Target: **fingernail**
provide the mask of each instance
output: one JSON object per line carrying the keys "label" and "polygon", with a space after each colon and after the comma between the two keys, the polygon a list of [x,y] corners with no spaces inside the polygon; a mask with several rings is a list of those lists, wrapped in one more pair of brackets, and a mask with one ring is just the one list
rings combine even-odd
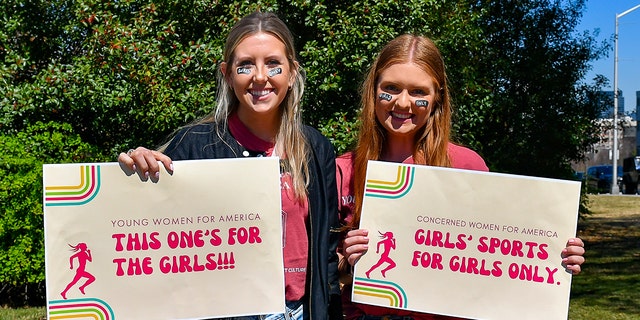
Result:
{"label": "fingernail", "polygon": [[136,171],[136,166],[134,163],[132,167],[133,171]]}
{"label": "fingernail", "polygon": [[173,173],[174,167],[172,163],[171,162],[170,167],[170,169]]}
{"label": "fingernail", "polygon": [[144,173],[145,177],[148,178],[149,178],[150,175],[148,171]]}
{"label": "fingernail", "polygon": [[574,239],[570,239],[568,242],[571,244],[575,243],[575,240]]}
{"label": "fingernail", "polygon": [[159,178],[160,174],[160,172],[157,172],[154,174],[155,178]]}

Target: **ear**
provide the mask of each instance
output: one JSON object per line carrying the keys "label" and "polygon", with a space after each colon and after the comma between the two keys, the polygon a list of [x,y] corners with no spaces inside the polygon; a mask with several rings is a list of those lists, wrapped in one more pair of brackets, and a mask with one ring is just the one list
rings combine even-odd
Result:
{"label": "ear", "polygon": [[290,88],[292,87],[295,81],[296,75],[297,77],[299,70],[299,66],[300,68],[298,61],[294,60],[293,63],[293,70],[291,70],[291,75],[289,79],[288,86]]}
{"label": "ear", "polygon": [[225,79],[227,76],[226,71],[227,67],[227,63],[223,61],[222,63],[221,61],[220,67],[219,65],[220,70],[224,77]]}
{"label": "ear", "polygon": [[224,81],[231,91],[232,93],[233,91],[233,87],[232,80],[231,78],[232,74],[227,74],[227,69],[228,65],[225,61],[221,62],[219,67],[220,69],[221,74],[222,73]]}

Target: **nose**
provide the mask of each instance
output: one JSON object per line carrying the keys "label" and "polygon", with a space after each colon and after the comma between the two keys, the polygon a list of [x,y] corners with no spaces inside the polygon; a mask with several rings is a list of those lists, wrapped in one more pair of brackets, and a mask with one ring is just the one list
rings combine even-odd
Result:
{"label": "nose", "polygon": [[266,66],[256,66],[255,71],[254,77],[254,81],[259,82],[265,82],[267,78],[267,70]]}
{"label": "nose", "polygon": [[411,104],[411,100],[407,91],[405,90],[403,90],[398,96],[395,103],[398,107],[406,108],[410,108]]}

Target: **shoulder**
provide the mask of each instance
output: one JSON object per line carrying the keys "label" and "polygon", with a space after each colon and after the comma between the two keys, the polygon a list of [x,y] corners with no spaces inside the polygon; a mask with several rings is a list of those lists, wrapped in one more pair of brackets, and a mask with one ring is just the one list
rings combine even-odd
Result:
{"label": "shoulder", "polygon": [[204,137],[209,137],[209,133],[214,133],[216,129],[216,125],[213,123],[204,123],[202,124],[190,125],[180,128],[177,133],[175,137],[191,138],[196,139],[200,139]]}
{"label": "shoulder", "polygon": [[329,140],[319,131],[315,128],[308,125],[303,125],[302,128],[303,132],[305,136],[310,142],[323,143],[329,143]]}
{"label": "shoulder", "polygon": [[338,167],[353,167],[354,156],[354,152],[348,152],[336,157],[336,163]]}
{"label": "shoulder", "polygon": [[354,167],[354,152],[348,152],[337,157],[336,158],[336,171],[337,179],[341,181],[347,181],[351,179],[353,175]]}
{"label": "shoulder", "polygon": [[200,143],[209,143],[216,136],[216,125],[212,123],[203,123],[205,124],[188,125],[179,129],[171,140],[171,145],[175,146],[187,143],[187,144]]}
{"label": "shoulder", "polygon": [[453,168],[465,169],[474,170],[485,171],[489,171],[489,170],[483,158],[476,152],[466,147],[458,145],[453,143],[448,143],[448,153],[451,160],[451,164]]}
{"label": "shoulder", "polygon": [[[217,132],[217,125],[214,123],[205,123],[186,126],[178,130],[165,150],[165,153],[174,160],[200,159],[211,158],[216,158],[220,157],[219,153],[215,149],[217,145],[228,145],[223,143],[219,143],[221,140]],[[222,136],[228,136],[225,130]]]}

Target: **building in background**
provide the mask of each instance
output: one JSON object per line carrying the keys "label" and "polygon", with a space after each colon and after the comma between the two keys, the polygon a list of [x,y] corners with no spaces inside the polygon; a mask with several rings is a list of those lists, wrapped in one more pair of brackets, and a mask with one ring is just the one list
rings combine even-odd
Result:
{"label": "building in background", "polygon": [[[600,133],[601,139],[585,155],[585,161],[571,165],[576,172],[586,172],[588,167],[596,165],[608,165],[612,164],[613,158],[612,148],[613,144],[613,129],[612,131],[614,105],[613,104],[613,91],[603,91],[603,98],[601,102],[606,105],[599,120],[601,132]],[[636,115],[640,114],[640,91],[636,91],[636,105],[634,109],[630,110],[625,110],[624,105],[624,100],[622,96],[622,91],[619,91],[618,118],[618,165],[622,165],[622,160],[629,157],[640,155],[640,139],[637,127]]]}
{"label": "building in background", "polygon": [[[635,120],[637,120],[637,115],[640,114],[640,91],[636,91],[636,106],[634,115],[633,115]],[[640,136],[639,138],[640,132],[637,131],[639,130],[636,130],[636,155],[640,155]]]}

